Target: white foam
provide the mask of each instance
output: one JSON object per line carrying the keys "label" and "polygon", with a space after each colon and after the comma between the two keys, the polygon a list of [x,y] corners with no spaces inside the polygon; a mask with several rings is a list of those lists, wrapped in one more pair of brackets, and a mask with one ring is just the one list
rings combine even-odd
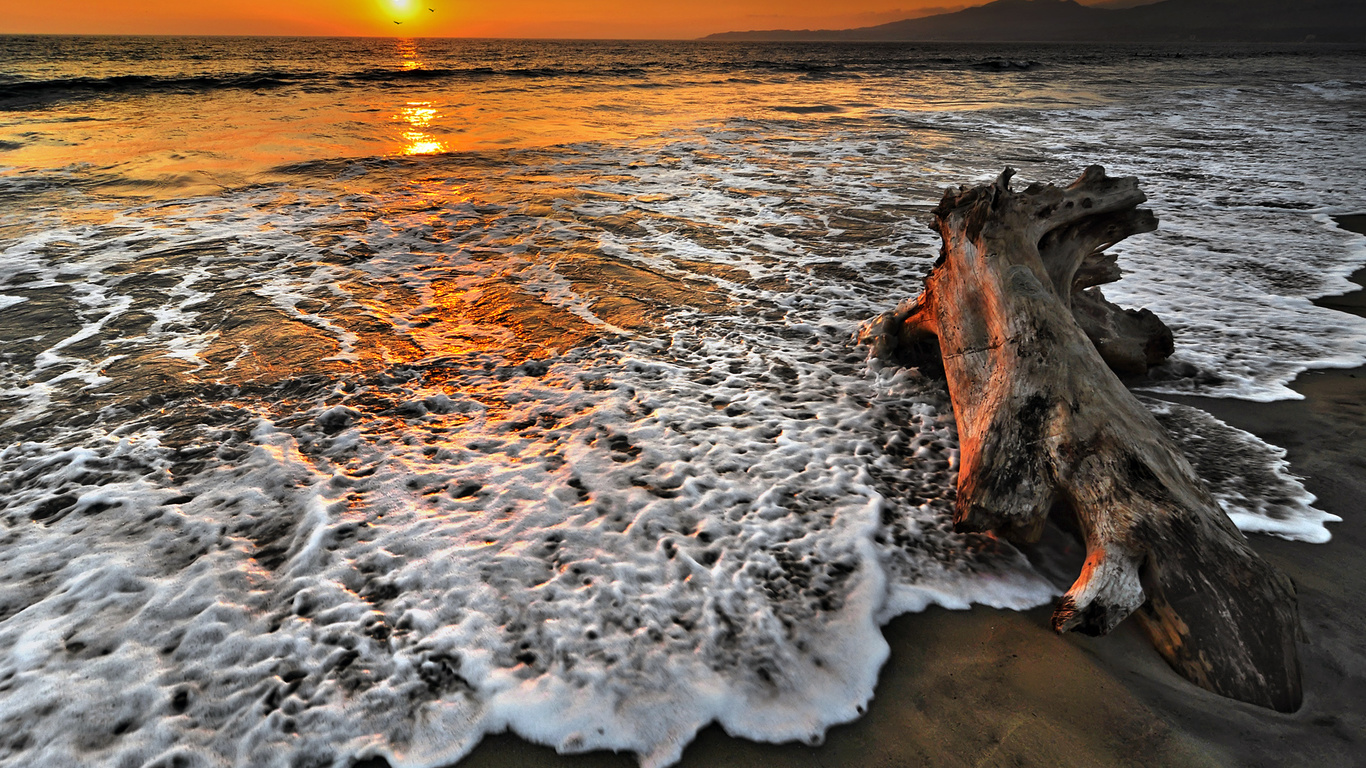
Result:
{"label": "white foam", "polygon": [[[307,673],[308,703],[298,711],[337,734],[386,733],[386,752],[413,765],[456,759],[484,733],[508,729],[567,751],[606,748],[638,751],[648,765],[672,763],[698,728],[716,720],[732,733],[762,740],[819,741],[827,726],[854,718],[868,701],[886,650],[877,622],[888,596],[880,561],[899,557],[943,576],[922,601],[962,606],[947,584],[974,568],[1037,593],[1036,579],[1019,560],[991,555],[941,560],[874,541],[890,504],[905,526],[943,526],[942,508],[902,508],[881,494],[891,479],[869,475],[870,463],[887,464],[867,436],[887,437],[884,408],[918,408],[920,419],[901,428],[939,430],[929,410],[915,404],[905,374],[885,388],[899,399],[870,408],[850,397],[879,398],[877,382],[794,359],[800,386],[745,391],[753,380],[732,375],[734,416],[716,410],[714,386],[693,380],[731,345],[681,334],[668,347],[566,359],[540,377],[517,376],[501,384],[496,397],[513,409],[496,417],[469,399],[459,379],[387,394],[386,398],[467,404],[404,424],[323,405],[296,437],[258,420],[233,460],[187,480],[175,518],[204,537],[209,549],[172,570],[165,560],[185,557],[154,546],[165,523],[129,528],[165,493],[146,488],[149,475],[102,487],[99,498],[119,504],[78,523],[102,542],[101,561],[126,563],[98,580],[142,583],[108,657],[126,679],[155,680],[163,662],[143,649],[170,646],[179,672],[146,695],[165,701],[174,685],[189,685],[206,699],[190,713],[218,730],[209,740],[175,728],[161,729],[174,740],[120,739],[114,756],[146,759],[173,744],[207,757],[235,740],[253,761],[283,746],[255,696],[243,697],[289,665]],[[70,664],[51,640],[91,625],[107,601],[85,599],[10,618],[5,631],[19,631],[43,614],[62,627],[16,645],[36,687],[16,686],[5,701],[13,716],[31,706],[55,706],[54,718],[81,715],[101,697],[97,687],[66,703],[43,695]],[[45,488],[64,483],[103,454],[85,449],[60,472],[33,472],[45,451],[33,445],[14,469],[35,484],[11,511],[19,523]],[[284,522],[288,556],[271,577],[261,569],[262,530]],[[46,528],[27,523],[18,551],[70,538],[74,511]],[[439,744],[425,731],[412,755],[392,740],[430,719],[448,723]],[[79,556],[60,572],[74,574],[64,592],[97,589]],[[156,456],[154,436],[126,437],[112,451]],[[924,480],[924,469],[900,463],[889,471],[905,482]],[[740,358],[765,371],[775,351],[762,347]],[[55,765],[74,757],[59,738],[45,747]],[[171,621],[146,615],[188,600],[193,604]],[[551,416],[570,420],[560,429],[514,426]],[[214,679],[244,662],[255,657],[234,684]],[[943,448],[919,446],[933,465]],[[344,673],[334,658],[359,653]],[[490,377],[479,369],[461,374],[472,382]],[[300,438],[314,444],[311,457],[298,452]],[[31,648],[48,641],[48,656],[37,658]],[[454,435],[444,429],[477,413]],[[165,462],[145,457],[137,472]]]}
{"label": "white foam", "polygon": [[1286,450],[1269,444],[1252,434],[1226,424],[1200,409],[1150,398],[1141,398],[1176,441],[1230,519],[1244,532],[1270,534],[1286,539],[1325,544],[1332,536],[1325,523],[1342,521],[1340,517],[1312,507],[1317,497],[1308,492],[1285,459]]}

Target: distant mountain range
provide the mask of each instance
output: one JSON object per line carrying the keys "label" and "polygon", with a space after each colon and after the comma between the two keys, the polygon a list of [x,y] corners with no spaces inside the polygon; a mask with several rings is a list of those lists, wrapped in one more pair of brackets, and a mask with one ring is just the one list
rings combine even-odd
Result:
{"label": "distant mountain range", "polygon": [[1233,41],[1262,42],[1366,42],[1366,0],[1165,0],[1135,6],[1133,0],[1115,0],[1090,7],[1073,0],[1000,0],[954,12],[861,28],[841,30],[773,30],[719,33],[704,40],[793,41],[1114,42]]}

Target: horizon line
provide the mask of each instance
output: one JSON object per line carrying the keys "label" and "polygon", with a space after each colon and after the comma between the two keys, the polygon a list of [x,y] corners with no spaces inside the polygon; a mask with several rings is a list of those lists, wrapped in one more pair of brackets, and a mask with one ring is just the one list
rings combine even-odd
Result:
{"label": "horizon line", "polygon": [[[435,36],[276,34],[149,33],[24,32],[0,32],[0,38],[13,37],[128,38],[299,39],[418,40],[514,41],[557,42],[701,42],[727,44],[774,43],[791,44],[806,44],[815,43],[868,45],[873,44],[897,45],[914,44],[954,45],[1067,45],[1094,44],[1094,40],[959,40],[937,39],[908,40],[870,39],[711,39],[721,35],[740,35],[767,32],[843,32],[852,30],[752,30],[712,33],[699,37],[682,38],[650,37],[563,37]],[[1318,41],[1218,40],[1105,40],[1104,45],[1302,45],[1310,42],[1317,46],[1347,45],[1356,47],[1366,43],[1355,41]]]}

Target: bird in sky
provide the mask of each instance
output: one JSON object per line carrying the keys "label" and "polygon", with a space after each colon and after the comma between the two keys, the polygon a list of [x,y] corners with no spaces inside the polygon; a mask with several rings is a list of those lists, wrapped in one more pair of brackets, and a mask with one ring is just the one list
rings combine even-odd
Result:
{"label": "bird in sky", "polygon": [[393,23],[397,25],[400,25],[404,22],[398,21],[394,21]]}

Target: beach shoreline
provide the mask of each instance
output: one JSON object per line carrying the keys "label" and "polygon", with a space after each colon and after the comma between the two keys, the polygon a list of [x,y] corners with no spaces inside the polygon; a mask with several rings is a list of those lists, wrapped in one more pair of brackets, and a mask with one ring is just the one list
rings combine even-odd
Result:
{"label": "beach shoreline", "polygon": [[[1165,395],[1161,398],[1196,407],[1286,450],[1291,469],[1318,499],[1315,506],[1344,519],[1329,526],[1334,538],[1321,546],[1253,534],[1253,548],[1296,581],[1306,641],[1301,646],[1306,702],[1296,713],[1283,714],[1223,698],[1193,686],[1168,668],[1132,621],[1124,623],[1108,637],[1056,636],[1049,628],[1050,605],[1019,613],[977,606],[964,612],[937,608],[898,617],[882,628],[891,650],[867,714],[855,722],[831,728],[823,745],[763,744],[729,736],[716,724],[701,731],[677,764],[681,768],[851,766],[1073,765],[1260,766],[1351,766],[1366,732],[1366,656],[1357,640],[1366,634],[1366,576],[1357,565],[1366,560],[1366,528],[1360,514],[1366,495],[1366,368],[1307,370],[1290,385],[1305,398],[1264,403],[1217,398]],[[632,753],[564,755],[509,734],[490,736],[459,764],[463,768],[501,768],[530,765],[547,768],[623,768],[638,764]],[[1366,317],[1366,289],[1316,300],[1316,305]],[[1366,215],[1336,217],[1342,229],[1366,235]],[[1366,287],[1365,267],[1351,278]]]}
{"label": "beach shoreline", "polygon": [[[760,744],[728,736],[716,724],[704,729],[685,751],[679,766],[804,766],[982,765],[1351,766],[1366,730],[1366,660],[1356,640],[1366,633],[1366,611],[1360,602],[1366,579],[1356,565],[1366,558],[1366,528],[1359,517],[1366,486],[1366,368],[1307,372],[1293,384],[1307,399],[1266,403],[1174,396],[1167,399],[1206,409],[1225,422],[1285,448],[1293,471],[1318,498],[1317,507],[1344,518],[1330,527],[1334,540],[1318,545],[1253,535],[1253,548],[1296,581],[1307,641],[1301,645],[1306,701],[1297,713],[1283,714],[1230,700],[1197,688],[1170,670],[1134,624],[1128,621],[1108,637],[1056,636],[1049,628],[1050,605],[1019,613],[977,606],[964,612],[936,608],[895,618],[882,631],[892,649],[865,717],[830,730],[823,746]],[[460,764],[461,768],[500,768],[517,765],[587,768],[637,765],[633,754],[563,755],[504,733],[487,738]]]}

